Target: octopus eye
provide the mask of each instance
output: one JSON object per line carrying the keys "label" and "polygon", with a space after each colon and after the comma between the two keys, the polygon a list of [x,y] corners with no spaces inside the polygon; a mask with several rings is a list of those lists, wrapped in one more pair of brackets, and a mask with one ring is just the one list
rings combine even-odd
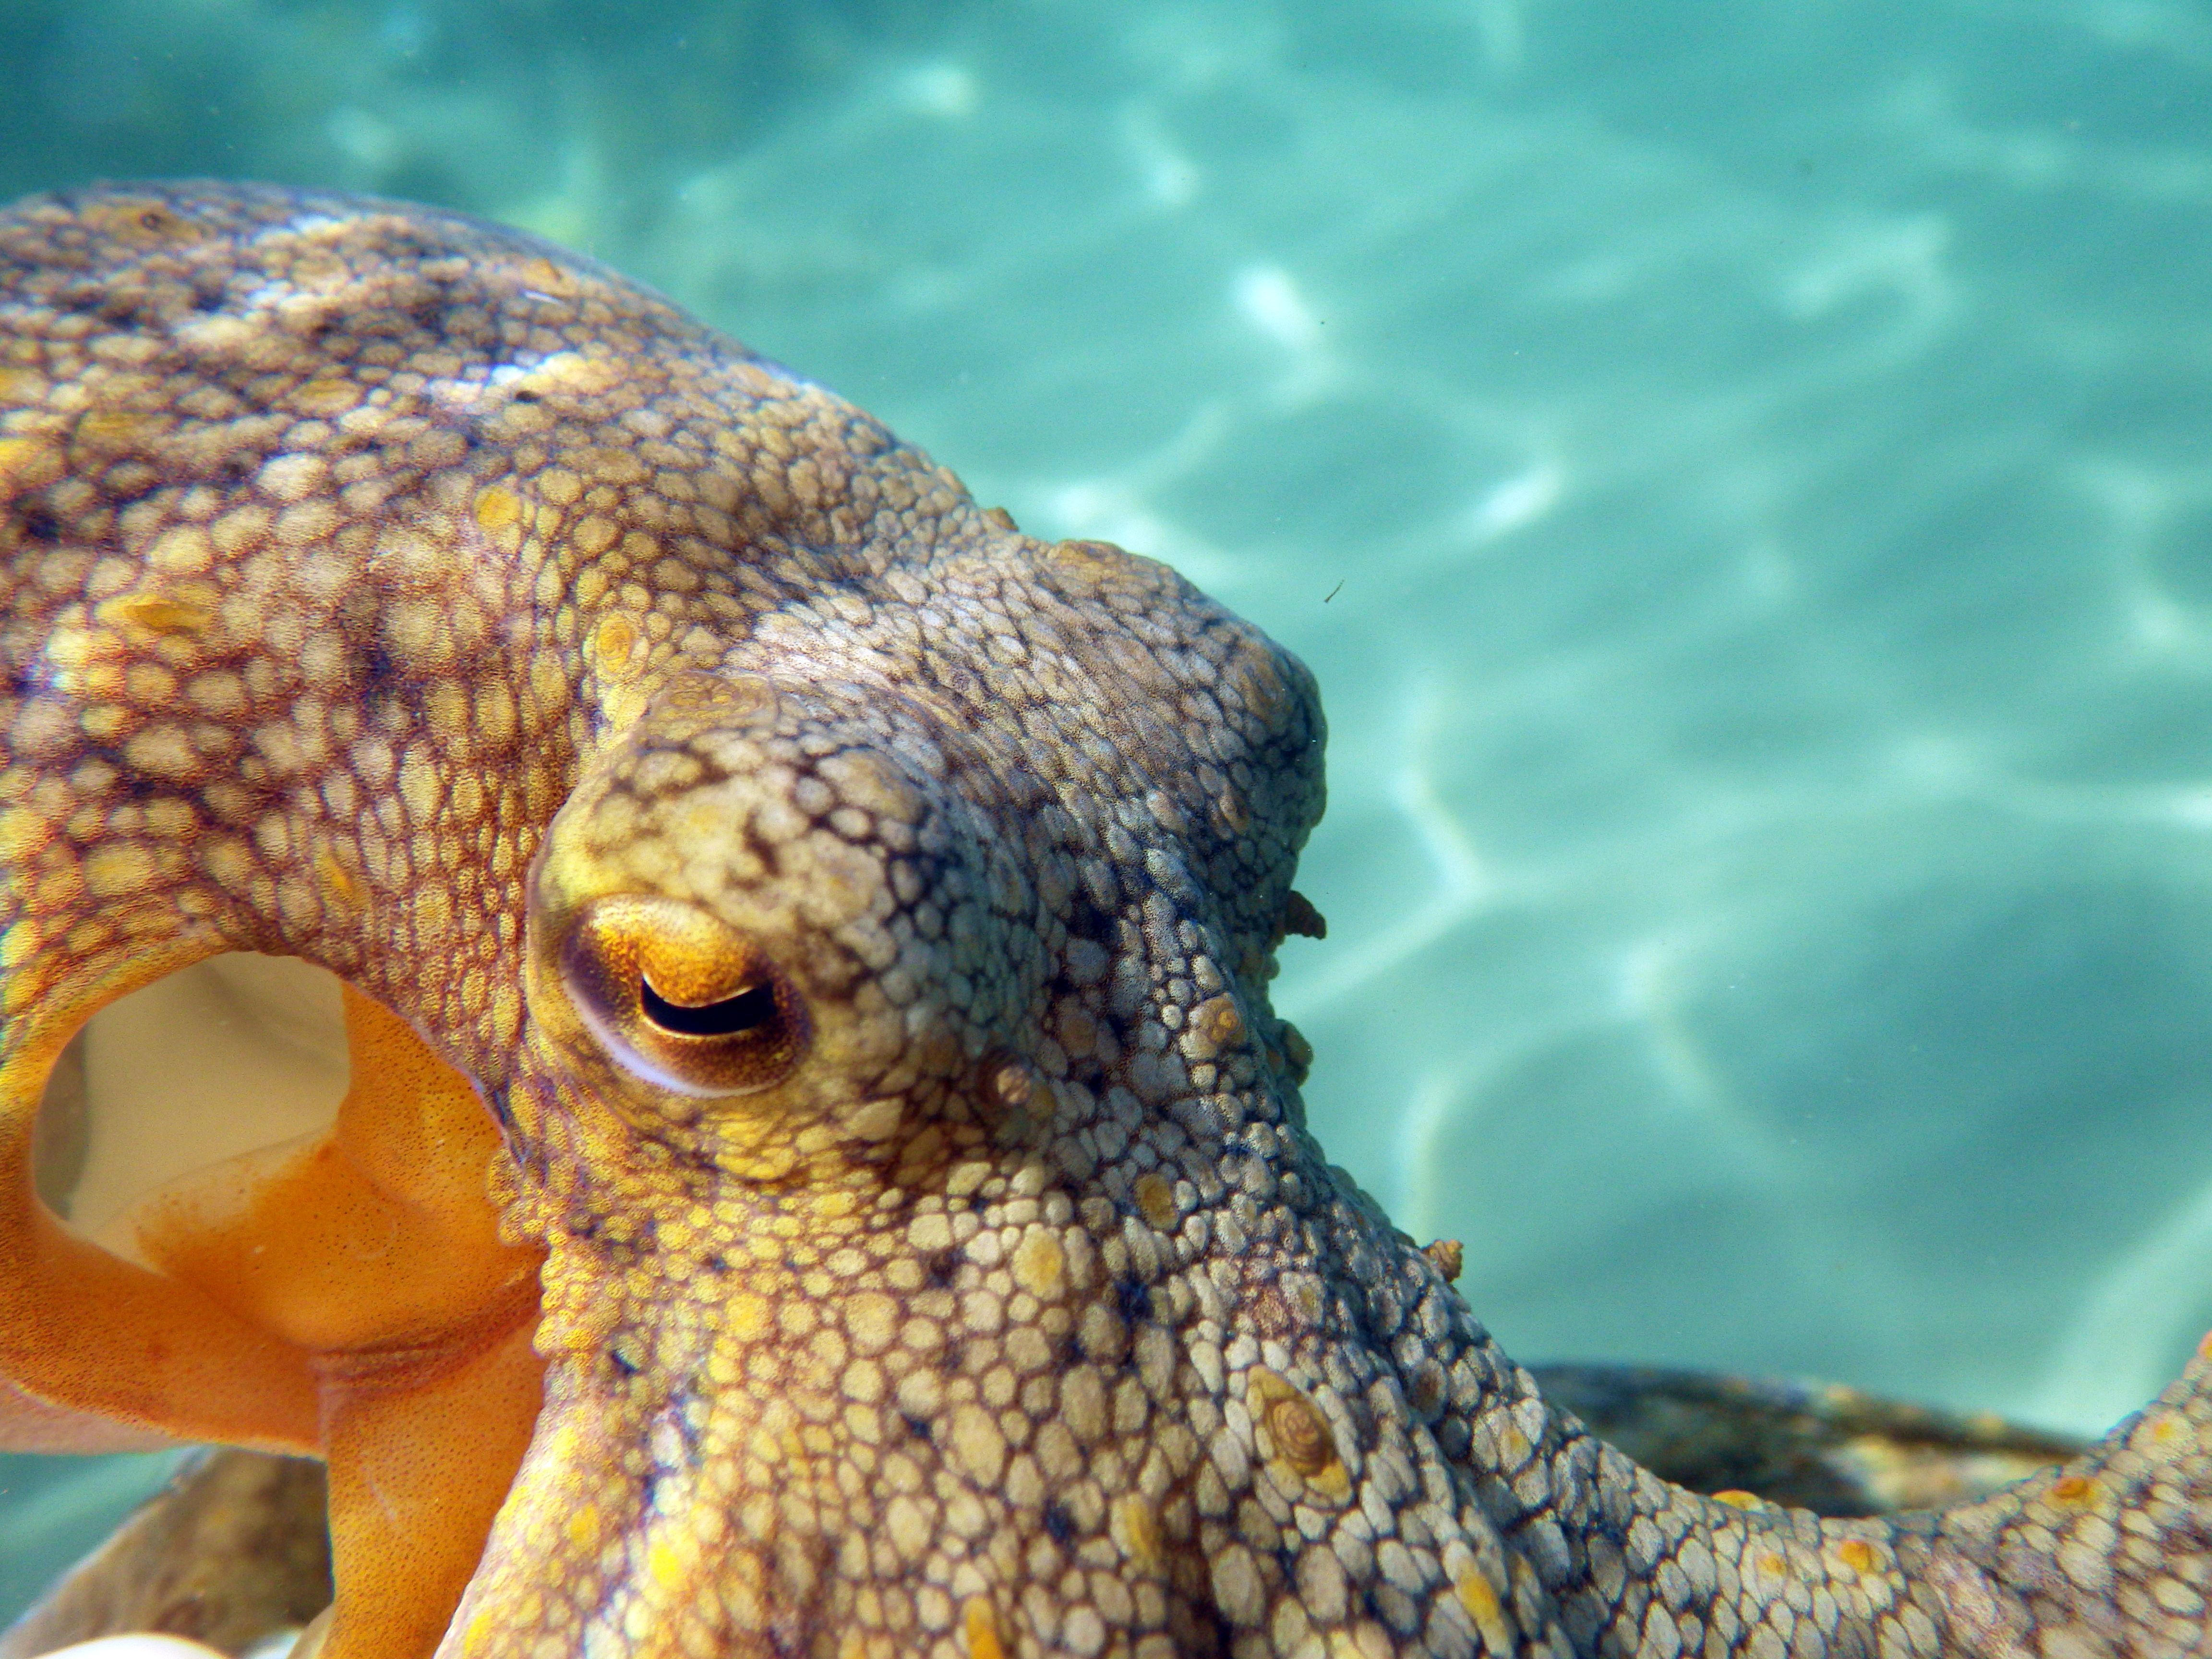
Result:
{"label": "octopus eye", "polygon": [[811,1030],[804,999],[757,945],[702,908],[680,901],[639,896],[608,898],[587,908],[571,926],[560,951],[561,978],[585,1023],[617,1061],[647,1080],[690,1096],[748,1094],[770,1087],[789,1076],[806,1051]]}

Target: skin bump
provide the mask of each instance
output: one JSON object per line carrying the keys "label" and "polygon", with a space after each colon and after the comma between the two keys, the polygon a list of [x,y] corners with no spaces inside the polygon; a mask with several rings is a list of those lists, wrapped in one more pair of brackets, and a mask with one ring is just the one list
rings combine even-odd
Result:
{"label": "skin bump", "polygon": [[[865,413],[601,269],[528,237],[434,210],[244,185],[102,189],[27,200],[0,216],[0,1443],[83,1449],[185,1434],[326,1457],[338,1600],[319,1650],[338,1658],[741,1656],[1599,1655],[2187,1651],[2206,1644],[2208,1361],[2082,1461],[1970,1505],[1893,1522],[1840,1522],[1668,1486],[1546,1402],[1451,1291],[1457,1248],[1416,1249],[1324,1158],[1303,1126],[1307,1044],[1269,1006],[1278,948],[1323,926],[1290,883],[1323,801],[1320,697],[1297,660],[1164,566],[1098,542],[1038,543]],[[210,957],[240,950],[302,958],[343,980],[353,1085],[326,1131],[196,1173],[126,1214],[135,1259],[72,1235],[30,1196],[30,1138],[48,1074],[94,1011]]]}

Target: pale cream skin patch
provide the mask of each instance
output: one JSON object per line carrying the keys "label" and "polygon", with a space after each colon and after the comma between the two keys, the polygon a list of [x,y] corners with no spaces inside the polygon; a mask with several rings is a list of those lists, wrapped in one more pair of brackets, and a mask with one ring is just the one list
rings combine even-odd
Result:
{"label": "pale cream skin patch", "polygon": [[[1322,1158],[1303,1127],[1304,1042],[1267,1004],[1275,948],[1318,920],[1288,884],[1322,799],[1319,699],[1299,663],[1164,568],[1098,543],[1039,544],[862,413],[593,265],[523,237],[430,210],[219,185],[41,198],[0,217],[0,488],[9,592],[0,625],[0,1437],[87,1447],[168,1433],[318,1450],[329,1459],[338,1599],[325,1650],[355,1656],[1047,1655],[2157,1653],[2203,1646],[2212,1563],[2203,1363],[2085,1461],[1938,1516],[1845,1522],[1692,1497],[1640,1470],[1542,1401],[1421,1253]],[[125,993],[237,951],[303,958],[342,979],[349,1085],[330,1127],[137,1191],[122,1169],[100,1248],[36,1201],[32,1146],[40,1093],[74,1032]]]}

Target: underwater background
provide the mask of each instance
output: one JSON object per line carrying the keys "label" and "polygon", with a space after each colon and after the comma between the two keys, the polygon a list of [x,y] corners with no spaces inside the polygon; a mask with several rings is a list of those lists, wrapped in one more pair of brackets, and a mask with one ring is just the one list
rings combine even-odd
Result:
{"label": "underwater background", "polygon": [[[1328,701],[1332,802],[1300,880],[1330,934],[1288,945],[1275,1000],[1314,1043],[1310,1120],[1323,1143],[1415,1236],[1465,1241],[1465,1295],[1517,1358],[1621,1359],[1828,1377],[1888,1394],[2095,1431],[2170,1379],[2212,1314],[2212,15],[2196,0],[938,0],[686,3],[684,0],[0,0],[0,198],[99,178],[202,173],[356,188],[471,210],[591,252],[866,406],[1041,536],[1098,535],[1170,561],[1304,656]],[[160,1478],[167,1460],[0,1458],[0,1621]]]}

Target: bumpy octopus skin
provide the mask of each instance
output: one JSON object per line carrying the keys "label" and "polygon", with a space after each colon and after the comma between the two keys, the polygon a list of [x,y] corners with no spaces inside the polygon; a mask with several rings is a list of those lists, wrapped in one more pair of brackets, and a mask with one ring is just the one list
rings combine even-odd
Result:
{"label": "bumpy octopus skin", "polygon": [[[1048,1655],[2145,1655],[2210,1650],[2207,1362],[2081,1462],[1954,1511],[1856,1522],[1700,1498],[1660,1482],[1543,1401],[1424,1255],[1323,1158],[1303,1124],[1304,1043],[1267,1003],[1276,947],[1315,919],[1289,883],[1322,799],[1321,709],[1302,665],[1164,568],[1102,544],[1036,542],[866,415],[601,269],[523,236],[428,209],[224,184],[36,198],[0,219],[0,488],[6,501],[0,1141],[14,1194],[0,1231],[0,1438],[88,1448],[161,1432],[321,1450],[331,1461],[339,1598],[324,1652],[371,1656]],[[185,963],[241,949],[306,957],[349,985],[356,1084],[328,1141],[157,1202],[128,1261],[70,1235],[29,1194],[30,1126],[53,1057],[93,1009]],[[394,1244],[386,1278],[359,1265],[369,1234]]]}

